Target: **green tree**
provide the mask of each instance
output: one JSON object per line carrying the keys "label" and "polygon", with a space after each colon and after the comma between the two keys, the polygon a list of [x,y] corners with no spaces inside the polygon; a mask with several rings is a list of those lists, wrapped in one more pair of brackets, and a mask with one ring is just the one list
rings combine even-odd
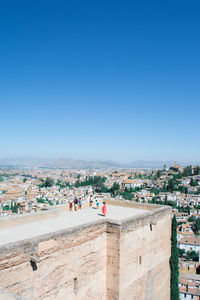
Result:
{"label": "green tree", "polygon": [[12,208],[12,212],[14,213],[18,213],[18,205],[15,203],[17,202],[15,202]]}
{"label": "green tree", "polygon": [[59,179],[57,179],[56,185],[61,185],[61,180]]}
{"label": "green tree", "polygon": [[119,184],[115,182],[112,187],[111,187],[109,191],[110,193],[115,195],[119,192],[120,188],[120,185]]}
{"label": "green tree", "polygon": [[184,253],[185,255],[185,250],[183,249],[178,248],[178,255],[179,257],[183,257]]}
{"label": "green tree", "polygon": [[170,170],[174,172],[178,172],[178,168],[172,167],[170,167]]}
{"label": "green tree", "polygon": [[179,171],[178,174],[173,174],[173,179],[175,180],[183,178],[182,177],[182,175]]}
{"label": "green tree", "polygon": [[188,188],[182,185],[179,185],[178,187],[178,191],[182,192],[180,193],[188,194]]}
{"label": "green tree", "polygon": [[194,181],[194,179],[192,177],[190,181],[190,186],[194,186],[192,187],[197,186],[198,186],[198,182]]}
{"label": "green tree", "polygon": [[192,176],[192,166],[186,166],[183,170],[183,176],[185,177]]}
{"label": "green tree", "polygon": [[156,178],[158,178],[162,175],[160,170],[157,170],[156,175],[155,174]]}
{"label": "green tree", "polygon": [[194,175],[196,175],[200,174],[200,166],[195,166],[194,169]]}
{"label": "green tree", "polygon": [[195,218],[192,214],[192,216],[188,217],[188,222],[195,222]]}
{"label": "green tree", "polygon": [[5,205],[3,208],[4,211],[10,210],[10,206],[9,205]]}
{"label": "green tree", "polygon": [[48,177],[45,179],[44,186],[46,187],[50,187],[54,184],[54,180],[52,178]]}
{"label": "green tree", "polygon": [[150,191],[150,192],[156,194],[154,195],[159,195],[160,191],[158,188],[154,187],[152,187]]}
{"label": "green tree", "polygon": [[178,257],[177,238],[177,223],[175,215],[174,215],[172,220],[172,224],[171,243],[171,255],[170,259],[171,277],[171,282],[170,280],[171,286],[171,300],[179,300],[179,270],[178,266],[179,262]]}
{"label": "green tree", "polygon": [[176,183],[173,178],[171,178],[168,180],[168,184],[166,188],[168,190],[166,191],[172,192],[176,190]]}
{"label": "green tree", "polygon": [[167,191],[166,186],[166,182],[164,182],[162,190],[162,192],[166,192]]}
{"label": "green tree", "polygon": [[189,251],[187,251],[186,255],[186,259],[189,260],[195,261],[198,262],[199,261],[199,257],[198,253],[193,250]]}
{"label": "green tree", "polygon": [[194,224],[193,230],[196,235],[198,235],[200,230],[200,218],[199,217],[195,219]]}

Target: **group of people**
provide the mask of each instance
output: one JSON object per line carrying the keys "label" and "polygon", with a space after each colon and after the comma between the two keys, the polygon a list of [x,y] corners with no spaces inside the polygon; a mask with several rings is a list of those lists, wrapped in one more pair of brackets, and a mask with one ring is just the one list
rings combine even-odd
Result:
{"label": "group of people", "polygon": [[70,211],[73,211],[73,207],[74,205],[74,209],[76,212],[79,208],[80,211],[82,207],[82,201],[81,196],[79,199],[75,197],[73,203],[71,200],[69,203],[69,207]]}
{"label": "group of people", "polygon": [[[75,201],[70,201],[69,204],[69,209],[72,213],[73,209],[74,206],[74,211],[81,210],[82,206],[82,201],[81,197],[79,198],[75,197],[74,200]],[[106,216],[107,212],[107,207],[105,202],[103,202],[102,209],[102,215]],[[96,199],[95,200],[96,209],[99,209],[100,203],[98,198]],[[90,196],[89,202],[89,206],[92,207],[93,207],[93,200]]]}
{"label": "group of people", "polygon": [[[98,198],[94,201],[96,201],[96,209],[100,209],[99,208],[100,203]],[[92,207],[93,207],[93,200],[91,197],[89,200],[89,206]]]}
{"label": "group of people", "polygon": [[[103,202],[102,209],[102,213],[105,217],[107,212],[107,207],[105,202]],[[100,203],[98,197],[96,200],[95,198],[96,204],[96,209],[100,209],[99,208]],[[89,206],[92,207],[93,207],[93,200],[91,197],[89,201]]]}

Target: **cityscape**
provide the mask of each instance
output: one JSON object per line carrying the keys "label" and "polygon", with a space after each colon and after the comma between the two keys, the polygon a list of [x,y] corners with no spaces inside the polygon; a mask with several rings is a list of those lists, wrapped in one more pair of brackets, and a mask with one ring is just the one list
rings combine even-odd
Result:
{"label": "cityscape", "polygon": [[[200,226],[200,166],[188,166],[182,167],[175,163],[170,167],[164,166],[160,169],[79,169],[48,169],[44,168],[32,169],[23,169],[6,167],[2,167],[0,171],[0,203],[1,207],[0,214],[0,223],[9,216],[34,214],[40,211],[50,211],[61,207],[70,211],[70,203],[72,203],[72,211],[76,214],[78,210],[90,207],[95,209],[96,206],[112,199],[116,201],[119,200],[130,202],[145,203],[172,206],[172,215],[176,216],[177,224],[178,253],[179,259],[179,283],[180,299],[197,299],[200,295],[200,240],[199,236]],[[81,205],[76,210],[74,199],[81,199]]]}

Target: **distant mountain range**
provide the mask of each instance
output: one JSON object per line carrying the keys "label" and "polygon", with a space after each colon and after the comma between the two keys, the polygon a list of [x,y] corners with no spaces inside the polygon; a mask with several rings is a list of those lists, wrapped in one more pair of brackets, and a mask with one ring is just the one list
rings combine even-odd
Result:
{"label": "distant mountain range", "polygon": [[[73,169],[106,169],[111,168],[109,169],[128,168],[146,168],[150,169],[161,168],[165,165],[168,167],[173,166],[174,162],[172,161],[154,161],[136,160],[129,163],[122,163],[106,160],[91,160],[91,161],[75,159],[66,158],[54,159],[30,158],[25,158],[21,157],[19,158],[14,158],[0,159],[0,167],[21,168],[57,168],[68,169],[66,168]],[[190,164],[198,164],[200,163],[182,162],[176,162],[182,166]]]}

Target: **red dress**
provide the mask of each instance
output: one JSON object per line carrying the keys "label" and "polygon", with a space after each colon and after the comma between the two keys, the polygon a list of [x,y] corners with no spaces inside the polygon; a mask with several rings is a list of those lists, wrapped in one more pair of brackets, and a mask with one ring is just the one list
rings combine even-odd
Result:
{"label": "red dress", "polygon": [[102,212],[105,216],[107,212],[107,208],[105,204],[104,204],[102,208]]}

